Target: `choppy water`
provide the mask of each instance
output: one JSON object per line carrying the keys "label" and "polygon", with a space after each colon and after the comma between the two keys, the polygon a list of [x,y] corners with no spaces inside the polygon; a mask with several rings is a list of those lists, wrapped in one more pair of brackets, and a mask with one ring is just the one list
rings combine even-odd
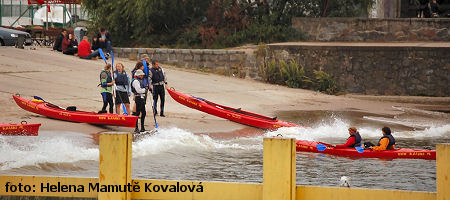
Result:
{"label": "choppy water", "polygon": [[[351,125],[357,126],[365,141],[376,142],[381,135],[380,128],[385,125],[391,126],[397,139],[398,146],[408,148],[420,148],[429,147],[434,148],[437,143],[450,143],[450,131],[449,114],[399,108],[404,114],[393,116],[377,116],[365,113],[316,111],[306,112],[287,112],[279,113],[279,118],[307,125],[310,128],[282,128],[273,132],[261,132],[261,134],[228,134],[227,138],[218,134],[200,135],[176,128],[160,128],[159,133],[142,139],[133,143],[133,178],[183,180],[205,180],[236,182],[262,182],[262,138],[281,134],[285,137],[294,137],[298,139],[339,143],[344,143],[348,135],[347,129]],[[297,184],[313,185],[336,186],[341,176],[351,177],[351,187],[436,191],[436,161],[403,159],[385,160],[368,158],[362,159],[354,159],[320,154],[297,153]],[[8,137],[0,136],[0,174],[54,175],[67,176],[85,176],[94,177],[98,176],[98,147],[88,134],[64,132],[49,132],[41,131],[39,137]]]}

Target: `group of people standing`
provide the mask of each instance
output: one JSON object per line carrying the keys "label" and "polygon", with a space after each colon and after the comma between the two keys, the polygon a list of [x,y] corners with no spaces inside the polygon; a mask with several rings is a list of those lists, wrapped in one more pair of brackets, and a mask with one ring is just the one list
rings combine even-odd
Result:
{"label": "group of people standing", "polygon": [[106,57],[109,58],[109,53],[112,49],[111,37],[108,31],[103,28],[99,28],[99,32],[92,39],[92,46],[87,36],[83,36],[82,41],[78,42],[76,36],[72,33],[68,33],[68,31],[64,29],[61,32],[57,37],[54,45],[53,50],[62,52],[65,54],[78,56],[83,59],[89,59],[96,58],[100,56],[99,50],[100,48],[107,52]]}
{"label": "group of people standing", "polygon": [[[104,68],[100,73],[100,84],[99,84],[103,102],[103,106],[99,113],[107,113],[106,109],[109,104],[109,113],[113,113],[113,86],[115,89],[115,98],[116,114],[121,114],[121,104],[124,104],[124,113],[128,113],[132,112],[133,115],[140,116],[141,121],[139,130],[138,121],[136,123],[135,132],[142,132],[146,131],[144,125],[146,114],[146,107],[145,107],[148,94],[151,93],[153,101],[152,107],[153,114],[155,117],[158,113],[157,106],[158,96],[160,100],[160,116],[165,117],[164,113],[165,93],[165,85],[167,88],[167,78],[164,71],[157,60],[149,61],[151,60],[147,57],[141,61],[137,62],[134,68],[131,72],[131,78],[126,72],[122,63],[117,63],[113,72],[111,72],[112,64],[106,64]],[[129,96],[130,98],[132,94],[135,103],[131,111]]]}
{"label": "group of people standing", "polygon": [[333,146],[336,148],[343,148],[363,146],[364,145],[365,148],[371,149],[374,151],[376,151],[391,150],[395,148],[395,139],[392,135],[391,133],[391,129],[389,127],[385,127],[381,128],[383,136],[380,139],[377,145],[375,145],[370,142],[366,142],[363,145],[362,141],[362,138],[356,127],[351,126],[348,130],[350,135],[345,144],[337,145]]}

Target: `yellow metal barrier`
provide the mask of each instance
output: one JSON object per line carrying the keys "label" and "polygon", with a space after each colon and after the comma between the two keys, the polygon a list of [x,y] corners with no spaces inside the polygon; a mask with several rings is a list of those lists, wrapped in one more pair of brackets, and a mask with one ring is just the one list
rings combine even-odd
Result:
{"label": "yellow metal barrier", "polygon": [[436,179],[437,185],[436,184],[437,190],[437,200],[450,200],[450,143],[446,143],[448,144],[438,144],[436,150],[437,150],[436,159],[437,164],[436,167],[436,173],[437,181]]}
{"label": "yellow metal barrier", "polygon": [[99,187],[104,186],[119,186],[123,188],[112,188],[116,192],[100,192],[98,195],[99,200],[122,199],[131,200],[131,193],[130,189],[131,181],[131,162],[132,158],[131,154],[132,140],[132,134],[128,133],[105,133],[100,135],[99,146],[100,151],[99,158]]}
{"label": "yellow metal barrier", "polygon": [[407,191],[399,190],[392,190],[370,189],[355,188],[337,187],[330,187],[308,186],[297,186],[297,196],[296,200],[311,200],[315,199],[336,200],[347,200],[351,199],[366,200],[378,200],[382,199],[403,200],[436,200],[436,193],[428,192]]}
{"label": "yellow metal barrier", "polygon": [[431,192],[425,192],[394,190],[386,190],[308,186],[296,186],[295,168],[295,139],[264,138],[264,145],[263,184],[212,182],[184,181],[152,180],[131,180],[131,134],[104,133],[100,137],[100,167],[99,178],[49,177],[27,176],[0,176],[0,196],[40,196],[63,197],[81,197],[107,199],[186,199],[207,200],[211,199],[220,200],[234,199],[239,200],[243,199],[250,200],[272,199],[281,200],[304,200],[327,199],[341,200],[352,199],[376,200],[381,199],[412,200],[450,200],[450,144],[437,144],[437,193]]}
{"label": "yellow metal barrier", "polygon": [[264,147],[263,154],[263,200],[294,200],[295,198],[296,168],[296,142],[294,138],[289,139],[265,138],[263,142]]}

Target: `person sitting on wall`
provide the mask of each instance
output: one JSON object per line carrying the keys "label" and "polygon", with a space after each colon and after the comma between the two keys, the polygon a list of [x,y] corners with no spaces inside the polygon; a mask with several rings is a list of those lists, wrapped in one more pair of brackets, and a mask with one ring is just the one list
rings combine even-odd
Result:
{"label": "person sitting on wall", "polygon": [[436,1],[437,0],[431,0],[433,1],[428,1],[423,9],[423,16],[426,18],[431,18],[431,17],[435,18],[439,17],[439,6]]}
{"label": "person sitting on wall", "polygon": [[108,31],[107,32],[105,28],[100,28],[100,32],[97,35],[97,41],[99,45],[99,48],[103,48],[101,49],[106,50],[107,54],[112,51],[111,37]]}

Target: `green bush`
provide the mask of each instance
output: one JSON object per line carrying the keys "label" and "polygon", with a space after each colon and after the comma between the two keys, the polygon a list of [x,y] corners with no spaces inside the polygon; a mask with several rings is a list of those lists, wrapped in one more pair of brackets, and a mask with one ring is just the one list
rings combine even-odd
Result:
{"label": "green bush", "polygon": [[301,66],[296,62],[292,60],[288,62],[282,61],[277,61],[273,59],[268,62],[263,64],[259,69],[262,76],[263,80],[269,83],[276,84],[285,85],[292,88],[300,88],[317,90],[329,94],[336,94],[339,92],[335,82],[330,75],[325,72],[321,70],[314,70],[314,74],[315,78],[311,79],[306,73],[303,66]]}
{"label": "green bush", "polygon": [[308,88],[310,85],[311,81],[309,77],[307,77],[303,67],[300,68],[299,64],[294,61],[290,61],[289,63],[285,63],[284,61],[281,61],[280,64],[281,69],[280,70],[282,79],[287,86],[293,88]]}
{"label": "green bush", "polygon": [[335,83],[335,82],[330,75],[325,72],[321,70],[314,70],[315,78],[316,78],[314,82],[315,87],[314,89],[324,92],[328,94],[336,94],[338,91],[337,87]]}

